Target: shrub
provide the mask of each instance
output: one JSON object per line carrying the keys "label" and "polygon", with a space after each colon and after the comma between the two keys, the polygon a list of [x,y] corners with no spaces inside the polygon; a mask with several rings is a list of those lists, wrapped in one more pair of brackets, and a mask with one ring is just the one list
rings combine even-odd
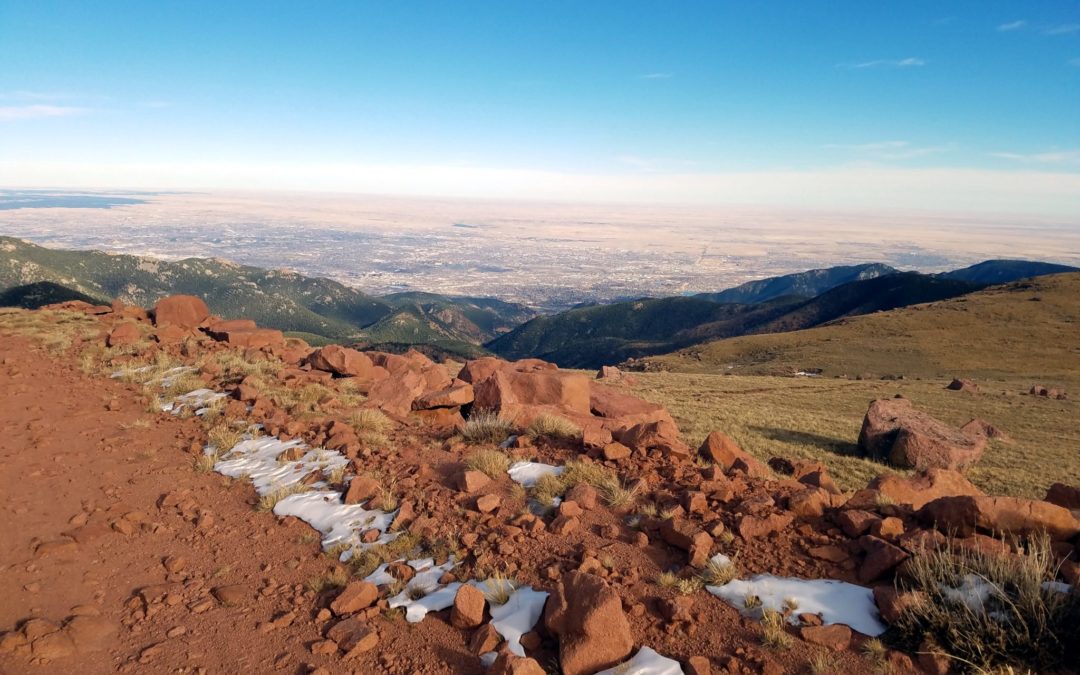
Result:
{"label": "shrub", "polygon": [[784,649],[790,646],[792,639],[786,630],[786,623],[782,614],[774,610],[765,610],[761,619],[762,643],[766,646],[775,649]]}
{"label": "shrub", "polygon": [[739,568],[734,560],[720,560],[710,559],[706,566],[701,572],[701,576],[706,585],[717,586],[722,586],[732,581],[738,576]]}
{"label": "shrub", "polygon": [[937,550],[924,552],[911,560],[909,580],[902,587],[923,594],[925,601],[909,605],[894,625],[892,635],[897,643],[910,649],[917,649],[925,642],[935,645],[957,664],[984,671],[1013,666],[1044,672],[1057,669],[1080,659],[1080,591],[1053,585],[1057,567],[1049,539],[1046,535],[1030,539],[1026,551],[1016,555],[1005,555],[958,548],[950,544]]}
{"label": "shrub", "polygon": [[391,421],[381,410],[369,408],[365,408],[354,411],[349,417],[349,425],[359,434],[366,432],[373,432],[377,434],[382,434],[391,428],[393,424]]}
{"label": "shrub", "polygon": [[513,421],[502,417],[491,411],[477,411],[471,415],[462,428],[460,434],[465,441],[471,444],[500,443],[510,436],[514,428]]}

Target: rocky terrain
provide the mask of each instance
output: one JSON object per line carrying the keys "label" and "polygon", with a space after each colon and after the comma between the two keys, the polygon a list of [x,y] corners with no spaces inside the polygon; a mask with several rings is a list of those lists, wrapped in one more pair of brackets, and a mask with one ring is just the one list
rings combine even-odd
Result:
{"label": "rocky terrain", "polygon": [[955,672],[1003,668],[1075,673],[1080,621],[1080,490],[1075,479],[1054,484],[1042,500],[984,493],[964,476],[1002,430],[981,419],[954,428],[902,398],[883,397],[868,404],[857,452],[880,463],[882,473],[859,490],[842,491],[821,462],[747,454],[720,428],[701,438],[687,438],[666,409],[637,395],[634,376],[609,367],[593,375],[534,359],[506,361],[491,357],[440,364],[415,351],[404,355],[309,344],[246,320],[221,320],[196,296],[170,296],[148,310],[118,302],[100,306],[81,301],[0,314],[4,493],[11,496],[0,515],[0,671],[11,672],[230,672],[547,673],[582,674]]}

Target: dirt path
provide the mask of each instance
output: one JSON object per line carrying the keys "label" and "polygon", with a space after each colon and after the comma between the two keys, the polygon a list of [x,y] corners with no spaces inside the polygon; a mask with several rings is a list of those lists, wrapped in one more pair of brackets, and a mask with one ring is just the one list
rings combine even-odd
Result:
{"label": "dirt path", "polygon": [[[199,435],[197,423],[146,412],[146,404],[131,385],[85,377],[70,364],[57,361],[16,338],[0,340],[0,495],[0,631],[10,631],[27,620],[35,620],[33,634],[47,634],[68,622],[67,627],[32,645],[19,645],[10,633],[0,649],[0,673],[47,672],[306,672],[314,657],[305,646],[321,638],[308,615],[313,604],[303,597],[304,582],[327,567],[310,528],[253,512],[249,487],[240,484],[224,488],[221,476],[193,472],[190,447]],[[270,625],[264,623],[282,615],[286,617]],[[287,626],[290,611],[298,619]]]}

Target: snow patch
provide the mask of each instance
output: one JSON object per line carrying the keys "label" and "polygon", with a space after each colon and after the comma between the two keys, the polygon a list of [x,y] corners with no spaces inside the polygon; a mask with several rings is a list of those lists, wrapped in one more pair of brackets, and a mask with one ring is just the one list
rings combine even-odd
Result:
{"label": "snow patch", "polygon": [[[349,560],[352,548],[362,549],[375,544],[386,544],[396,538],[397,534],[386,532],[393,520],[396,512],[387,513],[380,510],[368,510],[359,504],[341,504],[341,493],[334,491],[312,491],[289,496],[279,501],[274,507],[273,512],[280,517],[294,516],[308,523],[323,535],[322,546],[324,550],[340,544],[350,547],[342,555],[341,560]],[[372,544],[365,543],[360,540],[360,533],[370,529],[378,529],[383,534]]]}
{"label": "snow patch", "polygon": [[522,461],[515,463],[509,467],[508,472],[511,479],[524,487],[533,487],[542,477],[550,475],[557,476],[563,473],[564,468],[537,462]]}
{"label": "snow patch", "polygon": [[428,612],[442,610],[452,606],[457,592],[462,584],[458,582],[454,582],[434,590],[430,590],[422,597],[415,599],[409,597],[413,589],[423,589],[427,591],[427,587],[416,585],[416,579],[412,579],[407,588],[389,600],[389,608],[405,607],[406,611],[406,620],[411,623],[421,622]]}
{"label": "snow patch", "polygon": [[[233,478],[248,477],[261,496],[279,489],[288,488],[298,484],[314,472],[328,473],[348,465],[349,460],[339,453],[321,448],[309,448],[300,440],[282,441],[274,437],[262,437],[241,441],[226,454],[226,458],[218,461],[213,468],[217,472]],[[282,453],[293,448],[308,448],[299,460],[282,462],[277,459]]]}
{"label": "snow patch", "polygon": [[761,599],[761,608],[782,611],[788,598],[795,600],[798,605],[795,614],[807,613],[820,614],[825,624],[844,624],[865,635],[876,636],[885,632],[886,628],[879,618],[871,589],[837,580],[808,580],[778,577],[770,575],[759,575],[747,580],[734,580],[722,586],[706,586],[709,592],[727,602],[745,615],[752,613],[743,604],[747,596],[751,595]]}
{"label": "snow patch", "polygon": [[[444,565],[435,565],[433,558],[427,558],[408,561],[403,559],[394,562],[405,562],[418,573],[410,581],[410,585],[416,582],[422,587],[434,587],[439,585],[439,580],[442,576],[456,565],[455,559],[452,555]],[[384,563],[364,579],[369,582],[376,585],[389,585],[395,583],[396,579],[386,571],[390,563]]]}
{"label": "snow patch", "polygon": [[[531,631],[541,616],[548,594],[547,592],[534,590],[528,585],[515,590],[510,596],[507,602],[499,606],[489,602],[489,608],[491,616],[491,624],[500,635],[507,641],[507,645],[511,652],[519,656],[526,656],[520,641],[521,636]],[[484,590],[483,582],[470,582],[482,590]]]}
{"label": "snow patch", "polygon": [[629,660],[612,668],[601,671],[596,675],[683,675],[683,671],[679,662],[661,655],[649,647],[641,647],[635,655]]}
{"label": "snow patch", "polygon": [[179,396],[174,401],[161,405],[162,412],[169,412],[173,414],[178,414],[186,407],[197,408],[204,408],[215,401],[227,397],[224,393],[215,392],[209,389],[200,388]]}

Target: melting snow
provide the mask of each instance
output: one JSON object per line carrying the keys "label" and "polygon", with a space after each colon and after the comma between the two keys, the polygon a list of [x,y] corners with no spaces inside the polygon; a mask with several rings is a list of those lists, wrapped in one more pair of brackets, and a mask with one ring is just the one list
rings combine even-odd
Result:
{"label": "melting snow", "polygon": [[[282,441],[274,437],[262,437],[241,441],[229,451],[226,458],[217,462],[214,467],[217,472],[233,478],[248,477],[252,481],[257,492],[261,495],[298,484],[310,474],[319,471],[328,473],[348,465],[348,459],[339,453],[321,448],[309,448],[300,440]],[[293,461],[278,461],[278,457],[284,452],[294,448],[308,449],[300,459]]]}
{"label": "melting snow", "polygon": [[871,636],[881,635],[886,628],[879,619],[872,592],[869,588],[835,580],[810,580],[777,577],[770,575],[759,575],[747,580],[734,580],[722,586],[706,586],[709,592],[727,602],[745,614],[750,613],[743,604],[748,595],[758,596],[764,608],[782,612],[786,599],[793,599],[799,604],[794,613],[809,613],[820,614],[825,624],[845,624],[861,633]]}
{"label": "melting snow", "polygon": [[442,610],[452,606],[458,589],[462,584],[458,582],[453,582],[435,590],[431,590],[421,598],[413,599],[409,597],[410,589],[427,589],[428,587],[416,584],[415,577],[406,589],[389,600],[389,608],[406,607],[406,620],[411,623],[420,622],[428,612]]}
{"label": "melting snow", "polygon": [[[515,590],[510,596],[507,602],[501,605],[490,603],[491,624],[506,641],[510,651],[519,656],[526,656],[520,641],[521,636],[531,631],[541,616],[548,594],[547,592],[534,590],[528,585]],[[483,582],[469,582],[483,591],[485,587]]]}
{"label": "melting snow", "polygon": [[179,414],[184,407],[202,408],[217,400],[225,398],[226,394],[212,391],[211,389],[200,388],[179,396],[172,402],[166,403],[161,406],[162,411],[175,414]]}
{"label": "melting snow", "polygon": [[[445,564],[436,566],[432,558],[427,558],[407,561],[408,565],[414,569],[417,573],[409,583],[416,581],[425,587],[433,587],[438,585],[441,577],[457,564],[452,555]],[[392,584],[397,580],[386,571],[390,563],[384,563],[364,579],[369,582],[376,585],[387,585]],[[405,562],[403,559],[395,562]]]}
{"label": "melting snow", "polygon": [[[361,542],[359,536],[364,530],[377,529],[382,533],[374,544],[385,544],[395,539],[397,535],[385,532],[392,522],[396,512],[387,513],[380,510],[367,510],[360,504],[349,505],[341,503],[341,493],[334,491],[312,491],[289,496],[277,502],[272,512],[279,516],[294,516],[308,523],[323,535],[322,545],[325,550],[341,543],[351,548],[364,548],[371,545]],[[342,554],[342,561],[351,558],[351,549]]]}
{"label": "melting snow", "polygon": [[545,476],[550,475],[558,476],[564,471],[564,467],[558,467],[551,465],[535,462],[524,461],[515,463],[507,469],[511,479],[525,487],[533,487],[539,479]]}
{"label": "melting snow", "polygon": [[641,647],[637,653],[629,660],[612,668],[601,671],[596,675],[683,675],[683,671],[679,662],[663,656],[648,647]]}

